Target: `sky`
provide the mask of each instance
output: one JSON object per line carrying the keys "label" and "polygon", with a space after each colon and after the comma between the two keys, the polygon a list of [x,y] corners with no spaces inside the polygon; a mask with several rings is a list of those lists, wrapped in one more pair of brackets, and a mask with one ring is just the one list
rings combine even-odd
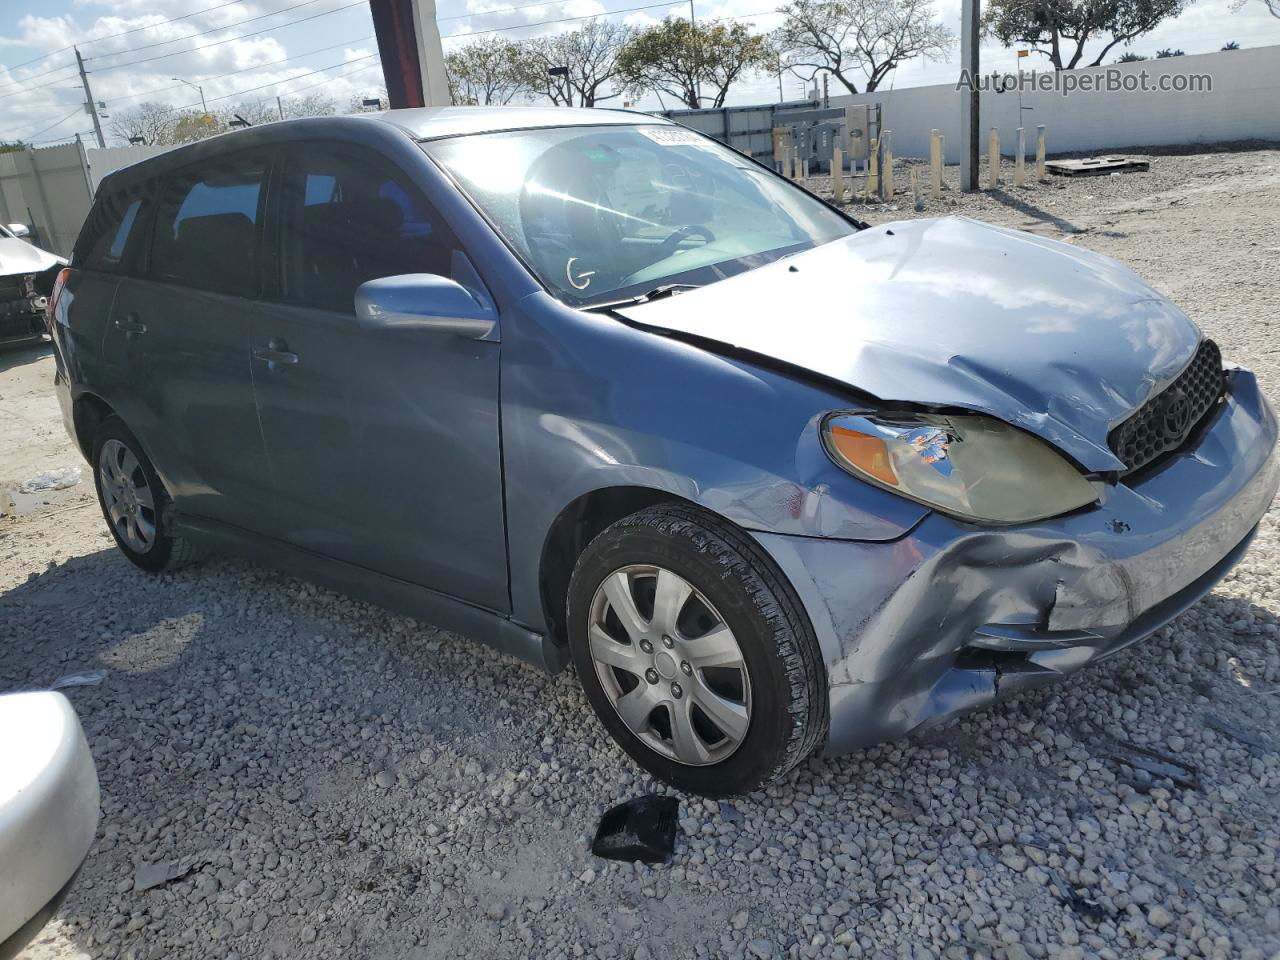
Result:
{"label": "sky", "polygon": [[[325,94],[344,110],[353,98],[379,94],[381,74],[367,0],[4,0],[5,15],[0,26],[0,140],[47,142],[92,132],[70,44],[77,44],[86,60],[95,99],[104,102],[107,116],[150,99],[186,108],[200,104],[199,84],[210,109],[282,97]],[[534,4],[527,0],[438,0],[438,19],[446,50],[479,32],[497,30],[514,39],[571,28],[582,21],[548,22],[606,14],[640,27],[669,15],[688,16],[689,2],[657,3],[653,0],[563,0]],[[1136,41],[1130,49],[1147,56],[1164,47],[1183,49],[1188,54],[1212,52],[1233,40],[1245,48],[1280,44],[1280,20],[1268,14],[1264,0],[1194,0],[1181,15]],[[777,27],[781,18],[770,11],[782,0],[693,0],[697,18],[732,17],[763,31]],[[883,90],[955,81],[958,74],[958,43],[947,59],[903,63],[882,86]],[[730,90],[729,105],[774,101],[778,96],[778,77],[755,75]],[[1017,70],[1015,52],[986,44],[981,51],[982,70]],[[936,0],[938,16],[955,31],[959,28],[960,0]],[[805,96],[804,82],[787,74],[782,88],[787,99]],[[647,98],[636,105],[646,109],[676,105]],[[1046,68],[1047,61],[1031,57],[1024,66]],[[1123,51],[1117,47],[1107,57],[1110,62]],[[601,105],[622,105],[621,97]],[[831,93],[841,92],[833,79]]]}

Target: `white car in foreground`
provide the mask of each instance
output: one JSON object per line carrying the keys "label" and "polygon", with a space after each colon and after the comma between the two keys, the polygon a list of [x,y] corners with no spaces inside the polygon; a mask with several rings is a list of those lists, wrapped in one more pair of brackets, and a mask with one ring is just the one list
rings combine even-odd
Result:
{"label": "white car in foreground", "polygon": [[0,960],[9,960],[31,941],[52,916],[69,890],[95,836],[99,814],[99,789],[96,768],[77,715],[68,700],[60,692],[38,691],[0,695]]}

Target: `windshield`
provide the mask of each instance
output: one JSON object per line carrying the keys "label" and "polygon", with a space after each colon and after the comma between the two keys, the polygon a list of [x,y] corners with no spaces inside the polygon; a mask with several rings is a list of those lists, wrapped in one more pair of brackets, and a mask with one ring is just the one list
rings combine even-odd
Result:
{"label": "windshield", "polygon": [[703,285],[855,232],[856,227],[829,207],[727,147],[679,127],[657,125],[557,128],[459,137],[430,142],[425,149],[448,170],[553,293],[574,306],[589,306],[638,296],[669,284]]}

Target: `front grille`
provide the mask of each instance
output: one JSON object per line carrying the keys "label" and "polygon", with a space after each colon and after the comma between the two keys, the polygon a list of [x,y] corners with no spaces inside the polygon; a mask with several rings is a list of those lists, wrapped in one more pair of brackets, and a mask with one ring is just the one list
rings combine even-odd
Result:
{"label": "front grille", "polygon": [[1147,466],[1165,454],[1179,449],[1196,428],[1216,407],[1224,392],[1225,380],[1219,348],[1212,340],[1205,339],[1184,371],[1162,391],[1148,400],[1137,412],[1110,432],[1108,439],[1110,448],[1125,465],[1125,474]]}

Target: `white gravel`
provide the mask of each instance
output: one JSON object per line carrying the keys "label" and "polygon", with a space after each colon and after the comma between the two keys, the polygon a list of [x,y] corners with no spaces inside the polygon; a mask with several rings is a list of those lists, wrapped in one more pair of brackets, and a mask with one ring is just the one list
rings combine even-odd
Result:
{"label": "white gravel", "polygon": [[[106,669],[101,684],[67,688],[85,724],[103,781],[101,833],[69,902],[26,957],[237,958],[743,957],[1280,958],[1277,851],[1280,840],[1280,577],[1274,512],[1244,563],[1205,601],[1133,652],[1049,690],[1028,694],[914,740],[804,764],[782,784],[730,804],[685,797],[674,863],[656,869],[597,860],[587,846],[603,809],[654,786],[602,734],[570,673],[552,679],[464,640],[242,562],[222,561],[154,579],[135,570],[112,548],[95,507],[76,488],[0,521],[0,689],[47,685],[62,676]],[[1280,392],[1280,366],[1270,325],[1279,314],[1280,154],[1256,151],[1161,158],[1150,173],[1037,187],[1023,194],[961,199],[955,210],[1059,235],[1126,260],[1202,322],[1231,358],[1256,367],[1273,396]],[[19,463],[0,462],[0,488],[15,489],[37,471],[75,465],[46,398],[52,361],[30,353],[0,360],[0,450],[44,444]],[[137,893],[138,867],[172,861],[187,875]],[[1172,780],[1143,771],[1134,746],[1159,753]],[[905,203],[867,213],[878,222],[911,214]]]}

